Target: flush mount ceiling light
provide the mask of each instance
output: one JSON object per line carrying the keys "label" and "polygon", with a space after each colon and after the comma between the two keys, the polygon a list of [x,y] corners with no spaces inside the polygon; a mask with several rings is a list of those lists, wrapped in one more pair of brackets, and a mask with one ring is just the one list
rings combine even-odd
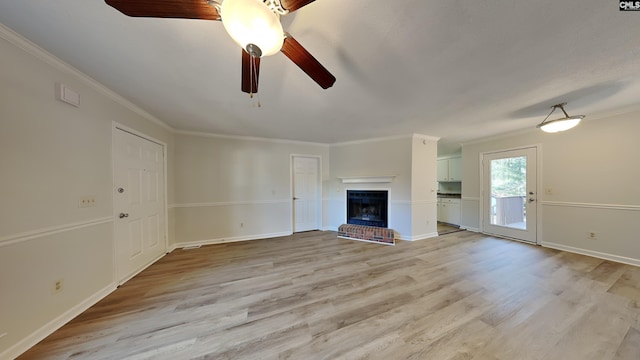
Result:
{"label": "flush mount ceiling light", "polygon": [[[551,112],[547,116],[537,127],[544,131],[549,133],[553,133],[568,130],[578,125],[585,115],[581,115],[569,116],[563,107],[567,104],[566,102],[558,104],[554,105],[553,104]],[[547,121],[549,117],[557,108],[561,109],[565,116],[565,117],[553,120]]]}

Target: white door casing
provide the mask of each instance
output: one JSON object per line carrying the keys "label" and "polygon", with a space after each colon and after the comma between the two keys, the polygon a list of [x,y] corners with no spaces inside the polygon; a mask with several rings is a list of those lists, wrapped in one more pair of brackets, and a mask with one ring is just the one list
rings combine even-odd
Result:
{"label": "white door casing", "polygon": [[117,284],[122,284],[161,256],[166,252],[165,197],[165,163],[163,146],[122,129],[116,127],[113,134],[114,138],[113,160],[114,172],[114,219],[115,273]]}
{"label": "white door casing", "polygon": [[292,178],[293,210],[293,232],[299,232],[319,229],[320,199],[320,159],[317,157],[293,155],[292,158]]}
{"label": "white door casing", "polygon": [[[485,233],[534,243],[538,243],[537,234],[538,195],[537,184],[537,147],[523,148],[482,154],[482,231]],[[505,197],[496,197],[492,190],[492,164],[516,158],[524,159],[526,169],[524,191],[519,196]]]}

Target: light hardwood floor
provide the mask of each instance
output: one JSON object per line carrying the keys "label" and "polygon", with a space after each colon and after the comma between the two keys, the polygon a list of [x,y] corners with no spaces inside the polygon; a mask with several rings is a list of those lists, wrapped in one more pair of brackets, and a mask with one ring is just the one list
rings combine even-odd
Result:
{"label": "light hardwood floor", "polygon": [[487,359],[496,360],[533,359],[633,359],[640,360],[640,268],[463,231],[418,242],[398,242],[395,247],[338,239],[334,232],[310,232],[282,238],[207,246],[193,250],[175,250],[27,352],[20,359],[414,359]]}
{"label": "light hardwood floor", "polygon": [[437,231],[439,235],[443,235],[448,234],[453,232],[462,231],[459,226],[456,226],[450,225],[446,223],[438,222],[437,225]]}

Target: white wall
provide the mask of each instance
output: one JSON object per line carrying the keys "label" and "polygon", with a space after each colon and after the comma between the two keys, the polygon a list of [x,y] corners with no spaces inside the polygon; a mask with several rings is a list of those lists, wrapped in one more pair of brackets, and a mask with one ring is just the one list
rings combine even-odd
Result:
{"label": "white wall", "polygon": [[[411,160],[412,144],[411,137],[396,138],[338,144],[330,147],[330,168],[331,178],[325,183],[325,191],[329,196],[330,230],[336,230],[342,224],[346,223],[346,190],[388,190],[388,227],[393,229],[401,236],[411,236]],[[387,176],[390,175],[396,176],[391,183],[375,183],[343,184],[339,178],[344,177],[375,176]]]}
{"label": "white wall", "polygon": [[[538,184],[538,202],[542,209],[542,234],[538,235],[546,246],[558,248],[640,265],[640,245],[634,225],[640,222],[640,192],[637,187],[640,182],[640,168],[639,164],[640,146],[637,136],[640,132],[640,112],[636,112],[599,119],[587,119],[576,128],[562,133],[548,134],[533,129],[529,132],[476,143],[464,144],[462,150],[463,159],[462,226],[479,229],[480,170],[479,155],[483,152],[540,144],[542,151],[538,159],[542,182]],[[597,240],[587,239],[587,232],[597,232]],[[544,194],[547,187],[553,191],[551,195]]]}
{"label": "white wall", "polygon": [[[168,143],[172,144],[172,134],[164,128],[151,122],[107,90],[0,25],[0,182],[0,304],[0,334],[7,333],[0,341],[0,359],[17,355],[87,306],[115,288],[113,273],[111,140],[112,136],[112,121],[116,121]],[[54,85],[60,81],[81,94],[79,109],[54,99]],[[78,208],[78,199],[83,196],[94,196],[97,202],[94,208]],[[52,290],[54,282],[63,279],[63,291],[55,295]]]}
{"label": "white wall", "polygon": [[[421,135],[354,142],[332,145],[330,152],[330,168],[331,178],[325,183],[325,192],[328,196],[329,224],[328,229],[335,230],[342,224],[346,223],[346,190],[389,190],[388,227],[394,229],[401,240],[416,240],[436,235],[436,175],[437,139]],[[391,183],[370,183],[346,184],[341,182],[340,177],[366,177],[369,176],[396,176]]]}
{"label": "white wall", "polygon": [[411,240],[423,239],[437,236],[437,145],[438,139],[426,136],[418,135],[414,135],[412,141],[412,168],[411,201],[412,229]]}
{"label": "white wall", "polygon": [[329,175],[329,146],[307,143],[181,134],[175,137],[175,202],[171,206],[175,215],[175,246],[201,243],[213,243],[223,241],[254,239],[292,234],[291,194],[291,155],[312,155],[321,157],[322,175],[326,180]]}

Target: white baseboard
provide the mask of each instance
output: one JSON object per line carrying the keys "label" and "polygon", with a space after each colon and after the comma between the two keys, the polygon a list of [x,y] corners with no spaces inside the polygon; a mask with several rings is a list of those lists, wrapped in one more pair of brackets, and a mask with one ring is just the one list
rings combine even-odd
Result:
{"label": "white baseboard", "polygon": [[404,241],[413,241],[424,240],[438,236],[438,232],[434,232],[430,233],[412,236],[404,236],[400,235],[396,238]]}
{"label": "white baseboard", "polygon": [[322,231],[333,231],[337,232],[338,231],[338,227],[334,226],[326,226],[322,228]]}
{"label": "white baseboard", "polygon": [[104,298],[116,289],[116,283],[111,283],[105,287],[62,314],[40,328],[33,333],[12,346],[0,354],[0,359],[13,359],[17,357],[57,330],[77,316]]}
{"label": "white baseboard", "polygon": [[605,253],[590,250],[568,246],[556,243],[542,242],[541,244],[542,246],[555,249],[569,252],[598,258],[612,261],[627,264],[636,266],[640,266],[640,259],[636,259]]}
{"label": "white baseboard", "polygon": [[165,256],[169,251],[165,250],[165,252],[164,252],[154,259],[136,271],[125,278],[121,281],[120,281],[118,286],[122,285],[146,269]]}
{"label": "white baseboard", "polygon": [[189,246],[207,245],[227,243],[245,241],[258,240],[262,239],[278,237],[286,236],[290,236],[293,234],[290,232],[281,232],[277,233],[261,234],[254,235],[234,237],[214,239],[200,240],[193,241],[187,242],[176,243],[171,246],[171,251],[178,248],[191,247]]}

